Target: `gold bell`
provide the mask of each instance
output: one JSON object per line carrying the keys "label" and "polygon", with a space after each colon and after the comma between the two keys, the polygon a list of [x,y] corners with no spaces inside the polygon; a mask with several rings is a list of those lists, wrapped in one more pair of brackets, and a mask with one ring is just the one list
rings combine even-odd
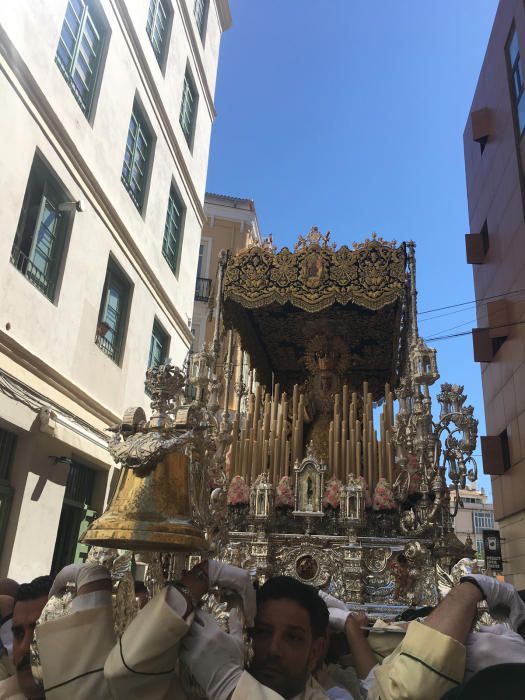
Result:
{"label": "gold bell", "polygon": [[123,468],[115,494],[109,507],[101,517],[94,521],[81,538],[85,544],[139,551],[175,551],[184,552],[206,550],[207,546],[203,531],[192,521],[189,482],[189,459],[182,453],[170,453],[143,477],[131,468]]}

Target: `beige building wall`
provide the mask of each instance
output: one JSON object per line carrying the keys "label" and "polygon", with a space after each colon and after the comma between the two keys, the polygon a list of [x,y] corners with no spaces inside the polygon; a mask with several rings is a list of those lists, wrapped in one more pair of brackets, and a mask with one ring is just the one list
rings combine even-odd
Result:
{"label": "beige building wall", "polygon": [[495,516],[501,530],[505,577],[518,588],[525,588],[525,309],[523,298],[525,283],[525,150],[524,119],[525,97],[520,102],[514,86],[521,83],[525,68],[525,6],[521,0],[500,0],[464,133],[464,152],[470,227],[467,239],[467,259],[472,265],[477,305],[477,327],[474,332],[474,358],[479,361],[482,377],[486,422],[486,440],[482,439],[484,473],[491,474]]}
{"label": "beige building wall", "polygon": [[[151,0],[94,0],[87,5],[104,28],[104,43],[90,112],[86,117],[55,59],[66,13],[71,10],[68,1],[44,0],[35,3],[23,0],[0,3],[0,124],[5,139],[0,160],[0,206],[2,225],[0,248],[0,466],[2,442],[16,435],[16,445],[6,473],[0,472],[0,573],[24,582],[51,569],[70,465],[49,455],[74,461],[96,471],[90,506],[100,512],[104,506],[113,466],[108,454],[105,428],[119,421],[128,405],[150,406],[144,388],[154,321],[166,333],[166,354],[175,364],[182,365],[192,342],[191,321],[201,228],[205,219],[203,202],[211,129],[215,114],[213,99],[221,34],[232,23],[227,0],[210,0],[203,40],[196,23],[193,0],[163,4],[172,10],[161,62],[157,59],[146,29]],[[36,155],[60,185],[68,201],[81,201],[81,211],[71,210],[54,295],[48,299],[10,259],[29,176]],[[95,342],[109,258],[113,260],[130,290],[120,358],[114,362]],[[138,210],[121,179],[133,103],[138,103],[153,135],[143,207]],[[167,263],[163,250],[169,193],[174,187],[183,211],[178,241],[178,262],[175,269]],[[185,74],[190,70],[197,107],[190,149],[179,120]],[[39,417],[45,405],[52,409],[51,421]]]}
{"label": "beige building wall", "polygon": [[[479,559],[484,559],[484,555],[482,529],[499,529],[498,523],[494,519],[494,511],[493,504],[488,502],[487,496],[484,489],[478,489],[475,485],[472,487],[468,487],[459,491],[459,496],[463,503],[463,507],[459,507],[457,514],[454,520],[455,534],[464,544],[469,536],[473,547],[476,551]],[[455,492],[451,492],[451,507],[453,507],[455,500]]]}
{"label": "beige building wall", "polygon": [[[194,335],[193,350],[197,352],[213,341],[215,324],[214,319],[217,285],[218,260],[222,249],[231,255],[253,243],[262,242],[254,202],[249,199],[206,193],[204,205],[206,220],[202,231],[195,294],[195,302],[192,320],[192,327]],[[230,386],[228,405],[231,411],[237,410],[238,398],[235,393],[235,385],[243,375],[244,383],[248,383],[248,363],[243,354],[238,335],[234,334],[232,359],[234,371]],[[226,338],[221,328],[222,347],[219,359],[218,370],[220,376],[227,351]]]}

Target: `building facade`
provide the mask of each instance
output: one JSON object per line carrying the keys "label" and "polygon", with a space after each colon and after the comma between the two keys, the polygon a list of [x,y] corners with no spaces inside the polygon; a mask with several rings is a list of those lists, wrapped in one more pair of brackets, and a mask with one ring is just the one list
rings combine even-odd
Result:
{"label": "building facade", "polygon": [[[484,560],[483,530],[499,529],[494,517],[493,504],[488,502],[487,496],[483,488],[479,489],[475,485],[459,490],[459,496],[462,504],[455,517],[454,527],[456,536],[465,544],[469,537],[479,560]],[[451,507],[455,502],[455,492],[451,490]]]}
{"label": "building facade", "polygon": [[464,134],[464,146],[470,232],[466,237],[467,261],[472,264],[477,304],[477,328],[473,330],[474,357],[481,367],[486,419],[486,436],[481,438],[484,471],[491,475],[495,517],[501,530],[505,577],[519,588],[525,587],[525,253],[525,137],[525,89],[523,56],[525,51],[525,6],[521,0],[500,0]]}
{"label": "building facade", "polygon": [[[250,245],[262,242],[254,202],[249,199],[206,193],[204,206],[206,218],[201,237],[195,289],[195,301],[192,320],[192,329],[194,336],[193,349],[196,353],[213,342],[215,328],[214,317],[217,277],[220,251],[232,254]],[[235,412],[242,397],[235,393],[235,386],[239,387],[240,378],[245,388],[249,385],[248,364],[244,356],[236,333],[232,338],[232,353],[233,373],[229,388],[228,407]],[[222,345],[218,363],[224,363],[227,353],[227,338],[221,329],[221,337]],[[220,401],[224,401],[223,394]]]}
{"label": "building facade", "polygon": [[0,3],[0,121],[5,137],[0,166],[2,227],[0,245],[0,575],[23,581],[55,570],[83,554],[77,537],[95,513],[100,513],[116,475],[106,448],[106,427],[118,422],[129,405],[149,406],[143,383],[147,367],[169,358],[181,366],[190,347],[195,274],[204,215],[203,203],[211,129],[215,114],[213,99],[221,36],[231,23],[228,0],[46,0],[35,2]]}

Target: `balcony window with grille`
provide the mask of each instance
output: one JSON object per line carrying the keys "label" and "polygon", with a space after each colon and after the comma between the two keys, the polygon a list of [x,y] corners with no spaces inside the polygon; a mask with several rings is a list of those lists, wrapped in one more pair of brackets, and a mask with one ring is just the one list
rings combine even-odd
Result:
{"label": "balcony window with grille", "polygon": [[7,527],[13,492],[10,482],[10,475],[15,453],[17,440],[17,435],[0,427],[0,551],[1,551]]}
{"label": "balcony window with grille", "polygon": [[185,73],[179,121],[190,150],[192,149],[197,111],[198,100],[198,96],[192,76],[188,67]]}
{"label": "balcony window with grille", "polygon": [[181,251],[185,208],[180,197],[173,186],[170,189],[163,242],[162,251],[163,255],[174,274],[177,275]]}
{"label": "balcony window with grille", "polygon": [[96,332],[95,341],[102,351],[112,359],[115,363],[119,364],[121,358],[131,292],[131,286],[114,262],[110,260],[106,275]]}
{"label": "balcony window with grille", "polygon": [[155,318],[152,331],[148,363],[148,368],[155,367],[163,364],[166,360],[168,356],[170,341],[170,337],[164,330],[158,321]]}
{"label": "balcony window with grille", "polygon": [[521,60],[517,34],[514,27],[507,44],[507,54],[512,85],[511,88],[514,99],[514,103],[520,138],[525,129],[525,86],[523,70],[521,64]]}
{"label": "balcony window with grille", "polygon": [[206,27],[208,15],[209,5],[209,0],[195,0],[194,5],[194,15],[199,33],[202,41],[204,42],[206,31]]}
{"label": "balcony window with grille", "polygon": [[88,117],[93,104],[94,94],[101,67],[103,53],[109,32],[100,10],[92,0],[68,0],[67,6],[56,53],[55,60],[79,105],[84,113]]}
{"label": "balcony window with grille", "polygon": [[494,525],[494,516],[492,512],[488,511],[477,511],[473,513],[473,525],[475,533],[481,533],[483,529],[493,529]]}
{"label": "balcony window with grille", "polygon": [[151,156],[153,138],[144,116],[137,102],[135,102],[133,108],[128,131],[121,179],[135,205],[139,211],[143,209]]}
{"label": "balcony window with grille", "polygon": [[166,59],[173,14],[173,9],[167,0],[150,0],[147,19],[146,30],[148,35],[154,52],[160,67],[164,69]]}
{"label": "balcony window with grille", "polygon": [[72,200],[40,159],[36,156],[31,169],[16,233],[11,252],[11,263],[38,289],[50,300],[55,301],[57,280],[63,254],[65,241],[73,215],[72,211],[61,211],[61,204]]}

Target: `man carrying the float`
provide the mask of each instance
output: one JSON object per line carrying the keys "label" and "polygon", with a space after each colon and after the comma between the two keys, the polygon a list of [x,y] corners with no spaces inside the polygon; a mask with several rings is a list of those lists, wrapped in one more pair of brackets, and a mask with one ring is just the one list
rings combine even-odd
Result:
{"label": "man carrying the float", "polygon": [[[327,697],[311,675],[324,653],[328,621],[328,608],[313,588],[288,577],[278,577],[270,580],[258,591],[257,600],[249,572],[210,559],[182,575],[180,582],[167,586],[141,610],[118,641],[114,636],[110,574],[100,565],[69,566],[58,575],[50,594],[59,595],[73,578],[77,588],[70,615],[41,624],[36,631],[46,698],[50,700],[135,699],[165,700],[185,697],[177,670],[179,657],[211,700],[277,700],[282,697],[297,700],[320,700]],[[249,672],[244,670],[245,647],[240,619],[234,610],[230,614],[230,634],[224,632],[212,616],[197,608],[200,600],[212,585],[232,590],[241,596],[247,626],[254,629],[254,659]]]}

